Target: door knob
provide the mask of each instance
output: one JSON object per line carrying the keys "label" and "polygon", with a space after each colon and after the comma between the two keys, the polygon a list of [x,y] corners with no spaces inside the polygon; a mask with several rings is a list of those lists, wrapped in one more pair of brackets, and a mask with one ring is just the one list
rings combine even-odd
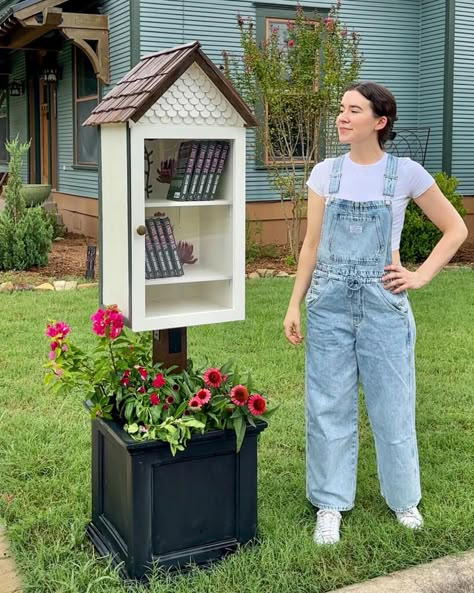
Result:
{"label": "door knob", "polygon": [[146,227],[143,225],[139,225],[136,230],[137,234],[141,236],[144,236],[146,233]]}

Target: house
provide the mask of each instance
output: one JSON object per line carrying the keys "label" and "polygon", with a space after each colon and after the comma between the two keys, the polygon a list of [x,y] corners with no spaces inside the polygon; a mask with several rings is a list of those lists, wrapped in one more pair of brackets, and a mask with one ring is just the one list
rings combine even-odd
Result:
{"label": "house", "polygon": [[[81,125],[101,99],[138,61],[141,56],[199,39],[203,50],[217,65],[222,63],[222,49],[239,54],[240,48],[236,14],[253,18],[256,24],[256,35],[263,40],[273,22],[283,26],[294,14],[296,2],[288,0],[184,0],[178,3],[170,0],[24,0],[19,2],[0,0],[0,147],[6,138],[18,135],[23,140],[31,139],[29,158],[24,164],[24,180],[31,183],[49,182],[53,188],[52,194],[69,230],[93,236],[97,233],[99,185],[99,129]],[[474,21],[474,3],[469,0],[342,0],[341,18],[349,28],[360,32],[364,61],[360,78],[381,82],[394,92],[399,106],[399,128],[430,128],[425,165],[430,172],[442,170],[457,177],[469,215],[467,220],[470,231],[474,235],[474,117],[471,105],[474,88],[474,54],[470,34]],[[250,150],[247,161],[247,219],[262,221],[263,241],[284,241],[285,229],[279,199],[270,186],[265,168],[257,164]],[[300,0],[304,9],[327,11],[332,3],[328,0]],[[6,152],[0,148],[0,171],[6,171]]]}

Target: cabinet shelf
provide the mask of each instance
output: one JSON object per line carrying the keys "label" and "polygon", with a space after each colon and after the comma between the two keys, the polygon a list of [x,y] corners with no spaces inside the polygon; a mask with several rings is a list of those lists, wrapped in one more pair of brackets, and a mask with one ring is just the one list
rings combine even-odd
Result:
{"label": "cabinet shelf", "polygon": [[145,200],[145,208],[155,208],[160,207],[173,208],[190,207],[213,206],[229,206],[233,203],[229,200],[219,200],[197,201],[175,201],[163,199],[161,200]]}
{"label": "cabinet shelf", "polygon": [[145,280],[146,286],[162,285],[167,284],[183,284],[199,282],[208,282],[233,279],[231,273],[224,274],[199,265],[194,264],[191,266],[184,266],[184,274],[180,276],[152,279]]}
{"label": "cabinet shelf", "polygon": [[148,304],[146,312],[146,318],[163,317],[170,317],[180,315],[212,314],[221,313],[227,311],[231,311],[230,307],[223,306],[211,301],[203,299],[199,300],[195,299],[192,303],[192,308],[189,302],[176,300],[171,301],[169,300]]}

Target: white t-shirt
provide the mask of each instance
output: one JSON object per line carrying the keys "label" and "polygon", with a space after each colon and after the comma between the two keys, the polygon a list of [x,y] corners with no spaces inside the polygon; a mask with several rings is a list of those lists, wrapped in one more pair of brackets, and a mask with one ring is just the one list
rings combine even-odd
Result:
{"label": "white t-shirt", "polygon": [[[434,179],[420,164],[407,157],[398,158],[397,178],[392,205],[393,220],[392,229],[392,250],[398,250],[405,216],[405,211],[410,199],[419,197],[434,184]],[[352,161],[347,153],[344,157],[340,185],[337,198],[359,202],[383,199],[384,174],[388,156],[385,152],[383,157],[375,163],[368,165],[361,165]],[[334,158],[328,158],[315,165],[306,184],[321,197],[328,197],[329,184]]]}

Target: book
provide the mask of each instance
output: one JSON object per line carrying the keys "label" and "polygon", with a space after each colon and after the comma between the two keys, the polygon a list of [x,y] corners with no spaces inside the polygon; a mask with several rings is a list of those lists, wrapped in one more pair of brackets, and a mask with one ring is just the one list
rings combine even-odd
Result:
{"label": "book", "polygon": [[168,272],[167,276],[176,276],[177,274],[171,255],[170,247],[166,239],[163,227],[160,223],[160,217],[153,217],[151,221],[155,228],[164,258],[166,268]]}
{"label": "book", "polygon": [[195,166],[197,153],[199,144],[196,142],[192,142],[189,156],[186,165],[183,184],[182,189],[180,195],[180,199],[185,200],[187,194],[189,190],[194,168]]}
{"label": "book", "polygon": [[162,226],[168,243],[176,272],[176,275],[180,276],[184,274],[183,267],[178,254],[176,242],[173,231],[170,221],[169,217],[163,216],[158,219]]}
{"label": "book", "polygon": [[197,153],[196,162],[193,173],[190,188],[186,196],[186,200],[194,200],[198,199],[197,192],[199,180],[204,163],[205,156],[207,151],[208,144],[207,140],[199,143],[199,148]]}
{"label": "book", "polygon": [[153,218],[145,218],[145,224],[150,240],[150,253],[155,255],[158,268],[160,272],[160,275],[155,277],[168,277],[171,275],[168,268],[166,264],[165,257],[162,249],[160,240],[156,229],[153,223]]}
{"label": "book", "polygon": [[193,151],[195,159],[195,153],[197,150],[197,143],[192,141],[186,141],[181,143],[178,152],[176,167],[176,171],[171,181],[167,195],[167,199],[172,200],[179,200],[184,199],[183,194],[183,190],[185,182],[189,184],[189,180],[187,177],[187,172],[189,168],[189,163],[192,159]]}
{"label": "book", "polygon": [[145,236],[145,278],[152,279],[158,278],[162,277],[162,273],[160,267],[157,256],[153,248],[151,237],[147,229]]}
{"label": "book", "polygon": [[203,200],[208,200],[209,198],[213,180],[214,179],[218,164],[220,155],[222,148],[222,142],[217,142],[215,148],[211,162],[209,173],[206,180],[205,187],[203,193]]}
{"label": "book", "polygon": [[207,149],[205,156],[201,174],[199,179],[196,199],[200,200],[204,200],[204,193],[206,182],[210,172],[211,163],[216,146],[216,141],[209,141]]}
{"label": "book", "polygon": [[216,172],[212,184],[208,198],[210,200],[215,199],[215,196],[219,181],[221,177],[230,147],[229,142],[225,141],[223,144]]}

